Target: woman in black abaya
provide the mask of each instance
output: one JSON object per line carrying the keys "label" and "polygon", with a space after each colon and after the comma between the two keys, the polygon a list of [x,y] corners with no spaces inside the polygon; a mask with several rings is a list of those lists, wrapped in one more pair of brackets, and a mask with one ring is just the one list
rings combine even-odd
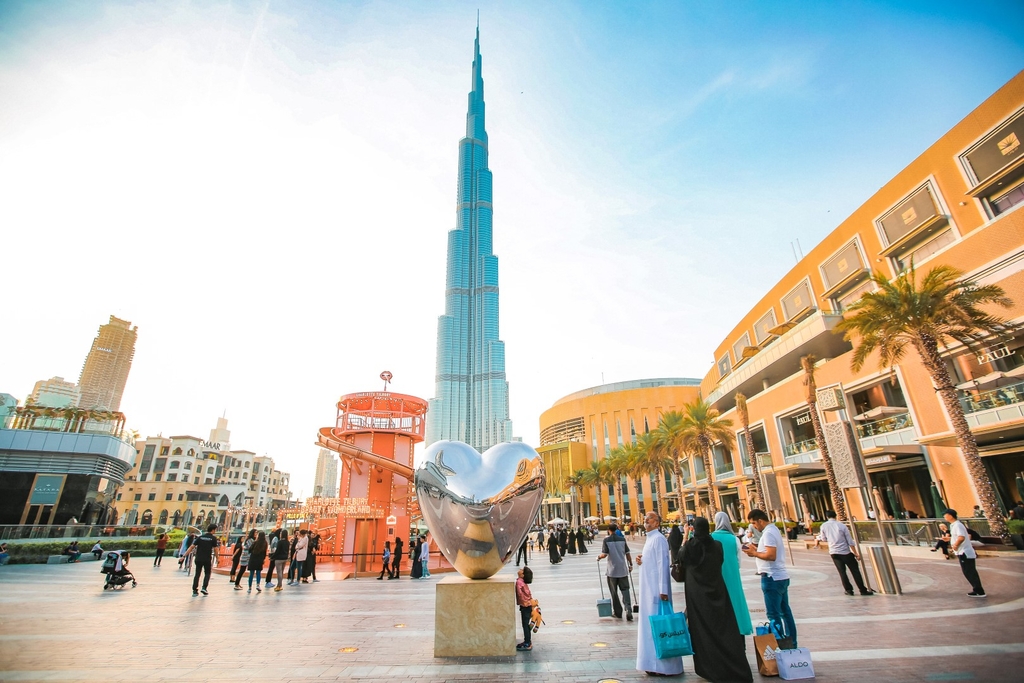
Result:
{"label": "woman in black abaya", "polygon": [[694,670],[700,676],[714,683],[751,683],[752,675],[745,654],[744,638],[739,631],[727,588],[722,574],[723,550],[721,543],[712,537],[707,519],[699,516],[693,520],[693,534],[680,549],[679,560],[683,566],[685,578],[686,615],[694,654]]}
{"label": "woman in black abaya", "polygon": [[555,531],[553,531],[549,534],[547,547],[549,554],[549,559],[551,564],[556,564],[562,561],[562,557],[559,551],[559,546],[557,540],[557,535]]}

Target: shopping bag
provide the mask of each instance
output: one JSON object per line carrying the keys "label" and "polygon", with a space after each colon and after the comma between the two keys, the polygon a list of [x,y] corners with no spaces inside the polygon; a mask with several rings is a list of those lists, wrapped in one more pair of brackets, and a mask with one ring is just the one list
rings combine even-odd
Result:
{"label": "shopping bag", "polygon": [[658,614],[649,617],[657,658],[662,659],[693,654],[690,638],[684,613],[674,612],[670,601],[660,600]]}
{"label": "shopping bag", "polygon": [[811,656],[808,648],[797,648],[780,650],[775,653],[775,659],[780,678],[784,680],[810,679],[815,677]]}
{"label": "shopping bag", "polygon": [[[763,676],[779,676],[779,671],[776,659],[776,654],[779,650],[777,641],[774,634],[770,633],[755,635],[753,639],[757,663],[759,673]],[[759,632],[763,628],[759,626],[757,628]]]}

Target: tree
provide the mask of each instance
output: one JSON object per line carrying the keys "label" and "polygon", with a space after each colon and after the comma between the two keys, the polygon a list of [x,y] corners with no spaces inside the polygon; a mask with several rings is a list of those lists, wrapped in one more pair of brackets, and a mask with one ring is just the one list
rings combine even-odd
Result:
{"label": "tree", "polygon": [[654,435],[656,447],[670,458],[672,469],[676,474],[678,506],[681,511],[685,508],[682,489],[683,480],[681,466],[681,459],[685,451],[682,443],[683,439],[683,433],[682,429],[683,417],[682,413],[678,411],[670,411],[661,414],[657,427],[650,433]]}
{"label": "tree", "polygon": [[624,521],[625,509],[622,496],[622,485],[621,478],[628,475],[630,468],[630,459],[629,455],[621,445],[609,451],[607,458],[607,463],[609,474],[610,482],[614,487],[614,492],[616,503],[616,509],[617,515],[620,521]]}
{"label": "tree", "polygon": [[644,459],[644,450],[639,444],[627,443],[621,446],[627,464],[626,469],[626,475],[633,480],[636,507],[638,518],[643,519],[646,513],[642,498],[642,480],[646,472],[646,463]]}
{"label": "tree", "polygon": [[663,517],[663,498],[659,495],[661,478],[662,474],[673,467],[673,458],[660,447],[660,440],[655,432],[650,432],[640,435],[637,440],[635,456],[636,460],[636,466],[635,471],[640,475],[636,478],[638,493],[640,489],[639,480],[647,476],[651,476],[652,497],[657,499],[656,513]]}
{"label": "tree", "polygon": [[757,507],[767,512],[764,493],[764,489],[760,474],[760,468],[749,424],[749,413],[745,395],[738,392],[735,396],[737,413],[740,418],[740,422],[745,434],[745,442],[748,455],[751,465],[757,499]]}
{"label": "tree", "polygon": [[816,405],[816,396],[815,367],[818,358],[812,355],[808,355],[801,358],[801,366],[804,372],[804,378],[803,382],[806,389],[806,401],[817,444],[824,466],[831,499],[839,520],[846,521],[847,517],[845,502],[841,491],[838,486],[831,457],[828,451]]}
{"label": "tree", "polygon": [[683,415],[681,444],[686,449],[698,453],[703,461],[707,478],[707,492],[711,516],[717,509],[717,502],[714,495],[714,471],[710,453],[714,443],[719,441],[728,446],[734,441],[731,420],[720,417],[720,412],[698,396],[694,401],[683,406]]}
{"label": "tree", "polygon": [[596,493],[597,505],[597,515],[603,523],[604,520],[602,494],[602,487],[610,483],[611,479],[608,469],[608,464],[607,460],[597,460],[590,463],[590,467],[579,471],[580,477],[580,485],[586,489],[594,489]]}
{"label": "tree", "polygon": [[581,480],[583,477],[584,470],[580,469],[565,477],[565,484],[570,490],[570,506],[571,510],[570,515],[573,518],[569,520],[570,525],[574,526],[578,525],[578,517],[576,503]]}
{"label": "tree", "polygon": [[878,290],[865,294],[847,310],[847,317],[838,325],[850,340],[854,334],[859,338],[850,363],[855,372],[860,370],[873,352],[879,351],[879,367],[892,369],[904,359],[908,347],[913,348],[921,359],[949,416],[961,451],[992,532],[1009,543],[1009,531],[1003,518],[994,487],[986,472],[978,452],[977,442],[967,422],[954,385],[940,351],[952,340],[972,349],[1000,338],[1007,338],[1020,328],[986,311],[983,307],[1010,307],[1013,303],[997,285],[981,285],[964,277],[962,272],[948,265],[934,267],[919,281],[912,261],[910,268],[891,281],[880,273],[870,276]]}

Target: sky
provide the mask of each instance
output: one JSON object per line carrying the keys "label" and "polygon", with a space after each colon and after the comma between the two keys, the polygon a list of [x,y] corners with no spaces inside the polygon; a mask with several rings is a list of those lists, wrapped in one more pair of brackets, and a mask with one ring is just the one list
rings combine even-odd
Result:
{"label": "sky", "polygon": [[339,395],[382,388],[380,371],[393,372],[392,391],[433,397],[437,315],[442,315],[447,231],[454,227],[458,140],[464,135],[476,19],[479,12],[494,201],[494,250],[500,261],[501,320],[514,433],[537,446],[539,415],[565,394],[603,383],[653,377],[703,377],[713,364],[712,351],[743,314],[793,266],[796,243],[806,252],[901,169],[1024,67],[1024,5],[1018,2],[650,2],[644,3],[540,2],[24,2],[0,3],[0,274],[8,292],[0,324],[0,390],[24,400],[37,380],[59,375],[76,382],[96,331],[113,313],[139,327],[139,341],[121,408],[140,435],[207,435],[219,415],[227,414],[233,447],[273,456],[298,494],[312,491],[317,428],[333,424]]}

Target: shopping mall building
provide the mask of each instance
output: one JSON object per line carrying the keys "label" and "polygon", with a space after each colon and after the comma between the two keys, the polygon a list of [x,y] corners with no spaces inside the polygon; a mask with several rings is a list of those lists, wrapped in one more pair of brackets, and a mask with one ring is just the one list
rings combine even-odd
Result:
{"label": "shopping mall building", "polygon": [[[1000,285],[1014,305],[999,312],[1009,320],[1024,321],[1024,171],[1024,71],[978,107],[867,200],[764,294],[715,349],[713,367],[700,383],[698,392],[734,424],[735,443],[714,446],[714,489],[720,507],[744,513],[754,494],[746,442],[735,408],[737,392],[748,397],[750,431],[759,463],[774,477],[785,514],[799,518],[809,513],[819,519],[830,505],[820,453],[808,410],[800,359],[811,354],[819,359],[815,373],[818,389],[831,389],[846,407],[842,415],[851,421],[871,485],[879,487],[887,514],[936,515],[929,488],[934,481],[948,504],[968,512],[978,501],[947,415],[924,367],[913,350],[891,372],[879,368],[874,355],[858,373],[851,369],[852,344],[836,329],[845,308],[875,286],[868,278],[872,270],[893,278],[913,262],[920,275],[939,264],[952,265],[979,283]],[[1024,470],[1024,335],[976,349],[953,345],[943,353],[985,464],[1004,506],[1019,498],[1014,478]],[[586,465],[640,430],[639,415],[652,430],[660,413],[678,407],[697,394],[699,387],[676,385],[644,390],[640,381],[594,388],[561,400],[541,416],[541,452],[552,467]],[[681,492],[686,510],[697,510],[707,482],[701,462],[684,462],[683,482],[661,481],[661,492],[650,491],[645,481],[645,495],[676,500]],[[864,500],[853,493],[850,513],[862,518],[867,512]],[[612,502],[604,491],[604,510]]]}

